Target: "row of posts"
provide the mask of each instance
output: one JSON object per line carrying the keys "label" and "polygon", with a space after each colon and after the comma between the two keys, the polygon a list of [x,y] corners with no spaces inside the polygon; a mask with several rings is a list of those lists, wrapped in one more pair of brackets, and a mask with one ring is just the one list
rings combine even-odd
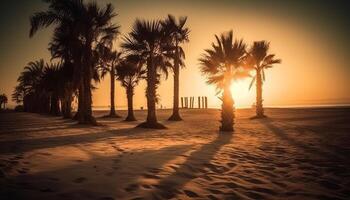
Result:
{"label": "row of posts", "polygon": [[[195,106],[195,97],[181,97],[181,108],[194,108]],[[198,100],[197,101],[199,110],[201,108],[208,108],[208,103],[207,96],[198,96]]]}

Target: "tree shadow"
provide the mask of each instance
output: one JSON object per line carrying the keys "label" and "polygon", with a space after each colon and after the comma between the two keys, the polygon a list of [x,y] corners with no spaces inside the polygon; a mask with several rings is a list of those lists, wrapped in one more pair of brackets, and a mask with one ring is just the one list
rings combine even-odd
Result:
{"label": "tree shadow", "polygon": [[[0,196],[6,199],[37,199],[41,198],[48,199],[113,199],[115,196],[128,195],[131,190],[127,186],[134,182],[148,170],[152,170],[160,168],[169,161],[179,154],[183,154],[192,147],[189,145],[174,145],[165,148],[139,151],[130,153],[126,152],[122,154],[113,156],[103,156],[92,153],[89,153],[90,159],[86,161],[76,162],[64,167],[54,170],[31,174],[27,174],[9,177],[0,182],[5,181],[3,185],[4,187],[0,189]],[[92,183],[97,188],[91,188]],[[124,157],[123,154],[130,154]],[[130,165],[128,163],[136,163]]]}
{"label": "tree shadow", "polygon": [[95,142],[99,140],[103,140],[109,138],[120,136],[133,136],[144,133],[150,131],[146,129],[132,128],[126,128],[122,129],[113,129],[96,132],[79,134],[69,135],[54,136],[50,137],[29,139],[20,139],[9,141],[0,141],[0,154],[11,154],[28,152],[34,150],[46,148],[50,148],[62,146],[67,145],[71,145],[88,143]]}
{"label": "tree shadow", "polygon": [[[332,160],[337,159],[335,160],[343,159],[336,153],[331,152],[323,150],[321,145],[317,148],[302,142],[303,141],[298,141],[294,136],[290,136],[287,132],[273,123],[274,121],[270,118],[266,118],[264,119],[260,119],[259,122],[272,132],[272,133],[280,139],[288,144],[301,150],[309,154],[313,155],[317,155],[318,157],[325,158],[329,160],[331,159]],[[301,129],[298,127],[292,127],[292,130],[297,132],[301,134],[306,134],[305,130]],[[310,130],[307,130],[313,132],[314,135],[321,134]]]}
{"label": "tree shadow", "polygon": [[[211,166],[210,162],[218,151],[222,147],[230,142],[233,136],[232,133],[219,132],[218,136],[211,142],[203,145],[197,150],[192,153],[187,157],[185,162],[181,164],[181,166],[175,170],[175,172],[163,179],[157,184],[156,189],[151,191],[148,195],[148,198],[161,199],[170,199],[175,197],[179,191],[185,184],[193,179],[197,178],[196,173],[203,173],[204,171],[203,167],[207,166]],[[192,172],[194,174],[189,174],[188,172]]]}

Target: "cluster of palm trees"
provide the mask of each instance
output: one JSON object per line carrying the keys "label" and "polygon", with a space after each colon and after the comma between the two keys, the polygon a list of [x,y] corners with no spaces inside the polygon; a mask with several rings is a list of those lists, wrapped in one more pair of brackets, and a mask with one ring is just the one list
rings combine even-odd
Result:
{"label": "cluster of palm trees", "polygon": [[0,97],[0,111],[2,109],[6,109],[6,104],[8,103],[8,99],[6,95],[7,94],[1,94]]}
{"label": "cluster of palm trees", "polygon": [[[179,113],[179,76],[180,68],[184,66],[184,52],[180,45],[188,41],[189,28],[185,27],[187,18],[181,16],[178,20],[170,14],[166,19],[149,21],[137,19],[134,24],[132,31],[124,37],[119,51],[115,50],[115,41],[119,34],[119,26],[111,22],[117,14],[110,3],[101,8],[95,1],[85,2],[81,0],[45,0],[49,5],[47,10],[35,13],[30,19],[31,25],[30,38],[40,29],[52,26],[54,31],[48,48],[52,56],[51,63],[45,63],[43,59],[28,63],[18,78],[18,83],[11,98],[18,103],[23,102],[24,111],[32,112],[47,113],[75,119],[82,124],[97,124],[92,114],[92,91],[95,87],[94,84],[109,73],[111,79],[111,104],[110,117],[118,117],[115,110],[114,94],[115,90],[115,79],[119,80],[126,90],[128,101],[128,115],[125,120],[131,121],[136,119],[133,113],[132,101],[135,86],[139,83],[140,79],[145,79],[147,83],[146,93],[148,113],[146,121],[138,126],[150,128],[165,128],[162,124],[158,123],[156,115],[156,104],[158,100],[157,89],[161,75],[168,76],[169,71],[173,71],[174,79],[174,104],[173,113],[169,120],[181,120]],[[77,100],[78,106],[76,114],[72,117],[72,103],[75,97]]]}
{"label": "cluster of palm trees", "polygon": [[255,82],[256,84],[256,118],[260,118],[265,117],[263,108],[262,89],[263,82],[265,79],[265,74],[264,70],[270,68],[275,64],[281,63],[281,59],[276,59],[274,54],[268,54],[269,47],[269,43],[265,41],[256,41],[249,49],[242,39],[233,39],[233,30],[230,31],[219,36],[215,35],[216,42],[212,43],[212,48],[204,50],[206,51],[199,60],[201,65],[200,67],[203,74],[207,76],[207,83],[215,85],[219,94],[221,93],[222,106],[221,115],[221,124],[220,131],[233,131],[234,121],[234,100],[233,100],[230,88],[233,81],[251,76],[250,72],[254,69],[255,73],[252,79],[249,90]]}
{"label": "cluster of palm trees", "polygon": [[[48,113],[78,120],[82,124],[97,124],[92,114],[92,91],[95,87],[94,83],[98,82],[108,74],[111,80],[110,109],[109,117],[119,117],[115,110],[115,80],[118,80],[125,89],[127,95],[128,109],[127,122],[136,120],[133,111],[133,101],[134,89],[142,78],[147,82],[146,94],[147,102],[147,120],[138,126],[149,128],[166,128],[157,121],[156,111],[156,104],[158,100],[157,90],[161,75],[168,77],[169,70],[174,74],[174,89],[173,112],[169,120],[181,120],[179,112],[179,78],[180,70],[184,65],[185,54],[181,45],[189,41],[189,30],[186,26],[187,17],[181,17],[177,19],[171,15],[162,20],[136,20],[131,31],[123,37],[120,50],[116,50],[115,44],[118,36],[120,27],[112,22],[116,14],[111,4],[101,8],[95,1],[84,2],[84,0],[45,0],[49,5],[47,10],[35,13],[30,19],[31,24],[30,33],[31,38],[40,29],[53,26],[54,31],[48,48],[52,55],[51,63],[45,63],[43,59],[29,63],[20,75],[12,97],[18,103],[23,102],[24,111],[33,112]],[[264,117],[262,93],[262,87],[265,76],[264,70],[270,68],[275,64],[280,63],[281,59],[276,59],[274,54],[268,54],[269,43],[265,41],[254,42],[249,49],[244,41],[233,38],[233,31],[219,35],[215,35],[216,40],[211,49],[206,49],[200,60],[201,72],[207,76],[207,83],[216,85],[222,101],[221,120],[221,131],[233,131],[234,119],[234,103],[230,88],[234,80],[251,76],[250,72],[254,69],[255,73],[249,88],[256,82],[256,117]],[[76,114],[72,117],[72,101],[77,98],[78,107]]]}

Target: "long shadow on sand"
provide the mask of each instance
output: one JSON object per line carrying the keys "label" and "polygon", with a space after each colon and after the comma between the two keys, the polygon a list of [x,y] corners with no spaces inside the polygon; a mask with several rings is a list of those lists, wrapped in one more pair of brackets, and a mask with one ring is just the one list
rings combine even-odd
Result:
{"label": "long shadow on sand", "polygon": [[[4,199],[23,199],[27,200],[36,199],[93,199],[97,200],[114,199],[118,199],[129,195],[132,188],[127,188],[125,192],[124,189],[129,183],[132,183],[145,173],[144,169],[158,169],[178,155],[186,152],[192,147],[189,145],[173,145],[162,149],[146,150],[135,152],[125,152],[120,155],[103,156],[94,154],[89,154],[91,159],[84,161],[76,162],[61,168],[49,171],[44,171],[39,173],[15,176],[0,181],[4,187],[0,188],[0,196]],[[123,167],[125,163],[138,163],[130,168]],[[130,154],[124,157],[123,154]],[[96,186],[96,188],[90,186]]]}
{"label": "long shadow on sand", "polygon": [[[210,162],[218,151],[222,147],[230,142],[233,136],[231,133],[219,133],[215,140],[200,147],[200,148],[189,155],[184,163],[182,163],[180,167],[175,170],[175,172],[163,179],[157,184],[156,189],[150,192],[148,198],[159,199],[169,199],[173,198],[178,194],[185,184],[195,178],[197,178],[199,173],[205,173],[204,167],[213,167]],[[192,191],[184,191],[190,198],[198,195]],[[193,172],[190,174],[187,172]]]}
{"label": "long shadow on sand", "polygon": [[122,129],[117,129],[105,130],[100,132],[96,132],[79,134],[58,136],[48,137],[43,138],[25,139],[20,139],[12,141],[0,141],[0,154],[9,154],[22,153],[38,149],[49,148],[57,147],[67,145],[82,144],[92,142],[96,142],[96,141],[118,136],[131,136],[146,132],[151,130],[136,128],[126,128]]}
{"label": "long shadow on sand", "polygon": [[[265,118],[267,119],[261,119],[258,121],[262,124],[278,137],[280,139],[288,144],[301,150],[308,154],[313,156],[315,155],[321,158],[324,158],[328,160],[344,160],[343,156],[340,156],[345,152],[338,152],[326,151],[325,152],[326,148],[322,149],[322,145],[321,144],[313,146],[307,143],[303,143],[303,141],[299,141],[294,137],[290,136],[287,131],[284,130],[276,125],[275,125],[273,120],[269,118]],[[292,130],[302,134],[307,134],[305,131],[297,127],[292,128]],[[321,133],[317,133],[313,131],[309,130],[312,134],[316,135],[319,134],[323,134]],[[322,132],[322,130],[319,131]]]}

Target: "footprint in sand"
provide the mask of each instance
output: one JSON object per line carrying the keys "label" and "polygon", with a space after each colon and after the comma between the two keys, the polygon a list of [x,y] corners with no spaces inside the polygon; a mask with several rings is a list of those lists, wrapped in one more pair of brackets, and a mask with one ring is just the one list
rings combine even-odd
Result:
{"label": "footprint in sand", "polygon": [[109,172],[105,173],[105,176],[113,176],[114,174],[114,172]]}
{"label": "footprint in sand", "polygon": [[153,188],[151,187],[153,186],[144,184],[143,186],[142,184],[142,188],[147,189],[148,190]]}
{"label": "footprint in sand", "polygon": [[23,169],[18,169],[17,172],[21,174],[26,174],[27,173],[29,169],[27,168],[21,168]]}
{"label": "footprint in sand", "polygon": [[73,181],[76,183],[81,183],[87,180],[88,179],[84,177],[81,177],[77,178]]}
{"label": "footprint in sand", "polygon": [[56,181],[60,181],[60,179],[59,178],[51,177],[47,179],[50,179],[48,180]]}
{"label": "footprint in sand", "polygon": [[139,187],[139,185],[137,184],[129,184],[125,189],[125,191],[130,192],[132,192],[138,189]]}
{"label": "footprint in sand", "polygon": [[191,198],[198,197],[200,196],[196,193],[192,191],[188,190],[184,190],[184,193],[189,197]]}
{"label": "footprint in sand", "polygon": [[146,178],[153,179],[160,179],[160,177],[156,175],[147,173],[142,175]]}
{"label": "footprint in sand", "polygon": [[44,188],[39,190],[42,192],[52,192],[54,191],[50,188]]}
{"label": "footprint in sand", "polygon": [[114,198],[112,197],[102,197],[97,200],[114,200]]}
{"label": "footprint in sand", "polygon": [[38,153],[41,155],[47,156],[51,156],[53,154],[45,152]]}

